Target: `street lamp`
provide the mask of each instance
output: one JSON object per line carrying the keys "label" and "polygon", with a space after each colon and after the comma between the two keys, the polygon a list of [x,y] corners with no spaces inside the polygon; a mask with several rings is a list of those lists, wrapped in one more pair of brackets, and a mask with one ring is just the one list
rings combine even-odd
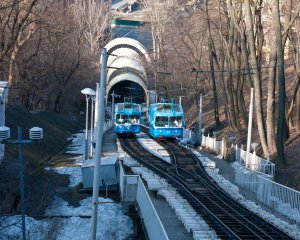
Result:
{"label": "street lamp", "polygon": [[24,174],[24,164],[22,152],[22,144],[28,144],[39,143],[43,138],[43,129],[38,127],[34,127],[29,130],[29,140],[22,140],[22,128],[18,126],[18,140],[10,140],[10,128],[3,126],[1,127],[0,128],[0,144],[18,144],[18,154],[20,165],[20,186],[21,204],[22,226],[22,232],[23,240],[27,239],[26,238],[25,217],[25,205]]}
{"label": "street lamp", "polygon": [[115,101],[115,97],[120,98],[121,98],[121,95],[119,95],[115,94],[114,90],[112,94],[110,94],[112,97],[111,113],[111,120],[113,123],[114,119],[114,111]]}
{"label": "street lamp", "polygon": [[198,124],[198,142],[201,147],[202,141],[202,136],[201,132],[202,126],[202,106],[203,98],[205,98],[209,96],[210,94],[210,92],[204,95],[200,94],[199,103],[199,114],[198,119],[199,117]]}
{"label": "street lamp", "polygon": [[94,95],[91,95],[91,106],[92,104],[91,109],[91,136],[90,140],[91,138],[90,149],[90,158],[93,158],[93,143],[92,145],[94,138],[93,134],[94,124],[94,106],[96,94],[95,90],[94,92]]}
{"label": "street lamp", "polygon": [[88,105],[89,99],[91,96],[95,96],[96,94],[97,93],[93,90],[89,88],[84,88],[86,89],[81,90],[81,93],[85,95],[86,99],[86,126],[85,143],[85,160],[87,160],[88,156]]}

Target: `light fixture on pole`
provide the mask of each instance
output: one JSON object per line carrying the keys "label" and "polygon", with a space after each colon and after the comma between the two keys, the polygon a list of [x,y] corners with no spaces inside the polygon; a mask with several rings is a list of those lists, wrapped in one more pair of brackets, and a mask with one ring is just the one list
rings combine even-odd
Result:
{"label": "light fixture on pole", "polygon": [[95,91],[89,88],[86,88],[82,90],[81,93],[85,95],[86,99],[86,126],[85,143],[85,160],[87,160],[88,156],[88,114],[89,116],[88,110],[89,106],[88,105],[90,104],[88,104],[90,96],[95,95]]}
{"label": "light fixture on pole", "polygon": [[25,195],[24,176],[24,164],[22,150],[22,144],[28,144],[39,143],[43,138],[43,129],[38,127],[34,127],[29,130],[29,140],[22,140],[22,128],[18,126],[18,140],[10,140],[10,128],[3,126],[4,127],[0,127],[0,144],[18,144],[18,154],[20,166],[20,187],[21,205],[22,227],[22,234],[23,240],[27,239],[26,238],[26,234],[25,211]]}

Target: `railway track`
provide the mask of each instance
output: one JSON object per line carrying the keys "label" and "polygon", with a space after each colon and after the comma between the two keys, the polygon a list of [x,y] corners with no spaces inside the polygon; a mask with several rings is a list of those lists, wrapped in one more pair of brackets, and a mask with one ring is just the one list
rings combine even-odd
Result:
{"label": "railway track", "polygon": [[219,238],[224,239],[293,239],[273,225],[253,213],[232,198],[217,185],[206,173],[204,169],[200,164],[196,156],[189,150],[171,141],[160,141],[160,144],[171,154],[172,164],[164,161],[150,153],[142,147],[135,137],[128,138],[120,137],[120,142],[124,150],[135,159],[165,179],[177,190],[179,194],[187,200],[194,209],[207,223],[217,234]]}

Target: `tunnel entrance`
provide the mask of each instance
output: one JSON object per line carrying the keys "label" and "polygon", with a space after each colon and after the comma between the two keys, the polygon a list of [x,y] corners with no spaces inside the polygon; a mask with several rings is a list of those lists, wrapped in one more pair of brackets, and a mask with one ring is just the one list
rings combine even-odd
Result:
{"label": "tunnel entrance", "polygon": [[141,103],[146,102],[146,94],[143,88],[137,83],[132,81],[126,80],[117,83],[110,88],[108,96],[109,96],[108,101],[111,102],[112,102],[112,97],[111,95],[113,92],[118,95],[121,95],[121,97],[115,97],[115,103],[125,102],[124,101],[124,97],[132,97],[134,103]]}

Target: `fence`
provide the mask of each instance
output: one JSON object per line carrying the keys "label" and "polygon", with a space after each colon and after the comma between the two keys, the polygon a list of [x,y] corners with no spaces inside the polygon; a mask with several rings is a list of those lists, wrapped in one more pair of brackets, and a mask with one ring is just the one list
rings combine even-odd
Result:
{"label": "fence", "polygon": [[154,207],[146,189],[142,181],[139,176],[139,178],[137,192],[137,201],[145,226],[146,226],[149,239],[162,240],[167,240],[169,239],[162,223]]}
{"label": "fence", "polygon": [[121,196],[122,201],[125,202],[132,202],[136,201],[137,186],[138,182],[139,175],[125,175],[124,170],[121,164],[119,165],[120,171],[120,177],[119,184]]}
{"label": "fence", "polygon": [[240,149],[236,144],[236,161],[238,161],[241,165],[245,165],[245,166],[247,169],[259,172],[264,173],[268,175],[275,176],[275,164],[266,159],[257,156],[255,150],[253,153],[249,153],[248,162],[247,159],[247,152],[241,147]]}
{"label": "fence", "polygon": [[[235,169],[235,181],[238,185],[250,190],[256,193],[257,200],[265,204],[274,210],[280,212],[284,215],[293,220],[300,223],[300,192],[285,186],[277,183],[273,181],[274,173],[273,175],[262,172],[268,168],[262,168],[261,171],[256,171],[251,169],[251,164],[248,169],[245,164],[236,161],[233,165]],[[239,149],[237,155],[241,156],[245,156],[245,151]],[[275,164],[273,170],[275,174]],[[253,167],[257,168],[257,164]]]}
{"label": "fence", "polygon": [[122,165],[120,163],[120,180],[119,182],[122,201],[131,202],[136,201],[138,205],[142,218],[148,233],[149,239],[167,240],[169,239],[162,223],[154,207],[146,189],[142,180],[139,175],[125,175],[124,170]]}
{"label": "fence", "polygon": [[108,120],[104,122],[103,129],[103,134],[110,129],[113,125],[111,120]]}
{"label": "fence", "polygon": [[258,185],[258,177],[262,177],[266,178],[273,179],[273,176],[265,174],[264,173],[255,171],[245,168],[245,166],[240,164],[236,164],[234,165],[235,171],[235,181],[238,185],[257,193]]}
{"label": "fence", "polygon": [[219,154],[220,157],[223,158],[225,157],[226,145],[224,137],[221,141],[217,141],[217,139],[214,135],[214,137],[210,137],[209,134],[206,137],[203,133],[202,137],[201,146],[206,148],[210,150],[215,152],[215,153]]}
{"label": "fence", "polygon": [[270,180],[260,176],[258,178],[257,199],[267,205],[271,208],[287,216],[291,219],[296,221],[296,222],[300,223],[300,192]]}
{"label": "fence", "polygon": [[[222,141],[217,141],[216,137],[210,137],[208,133],[208,137],[203,134],[201,134],[202,141],[201,142],[201,146],[215,152],[216,153],[222,158],[224,158],[226,154],[226,145],[225,140],[223,137]],[[189,138],[191,142],[191,143],[195,143],[199,142],[199,134],[192,131],[193,130],[184,129],[183,136],[185,138]]]}
{"label": "fence", "polygon": [[197,143],[199,138],[199,137],[198,133],[193,132],[193,131],[188,129],[184,129],[183,132],[183,138],[189,138],[192,144],[193,143]]}

